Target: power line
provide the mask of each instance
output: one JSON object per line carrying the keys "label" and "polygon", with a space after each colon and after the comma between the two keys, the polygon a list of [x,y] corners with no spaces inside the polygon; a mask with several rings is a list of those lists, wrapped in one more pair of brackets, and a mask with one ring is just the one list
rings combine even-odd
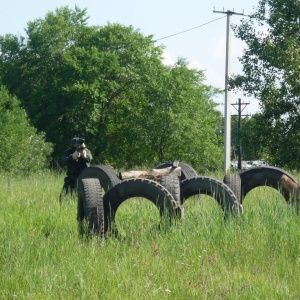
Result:
{"label": "power line", "polygon": [[174,34],[161,38],[155,40],[155,42],[160,40],[172,37],[178,35],[182,34],[186,32],[191,31],[204,26],[211,23],[224,18],[227,16],[223,16],[225,17],[221,17],[210,21],[195,27],[194,27],[190,29],[185,30],[181,32]]}

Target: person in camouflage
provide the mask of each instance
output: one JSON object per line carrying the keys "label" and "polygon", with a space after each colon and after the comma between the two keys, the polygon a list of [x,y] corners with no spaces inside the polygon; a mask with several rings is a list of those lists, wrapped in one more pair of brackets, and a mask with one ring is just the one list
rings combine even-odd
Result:
{"label": "person in camouflage", "polygon": [[85,141],[83,138],[79,138],[75,137],[76,138],[72,138],[70,148],[65,151],[62,156],[62,161],[65,166],[67,166],[67,171],[66,176],[64,179],[63,192],[68,193],[70,192],[73,193],[75,189],[77,179],[79,175],[85,168],[89,167],[92,159],[92,155],[89,149],[85,145]]}

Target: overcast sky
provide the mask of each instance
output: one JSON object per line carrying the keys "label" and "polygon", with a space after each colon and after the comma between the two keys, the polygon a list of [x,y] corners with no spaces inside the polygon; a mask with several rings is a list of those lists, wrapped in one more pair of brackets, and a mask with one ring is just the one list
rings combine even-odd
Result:
{"label": "overcast sky", "polygon": [[[138,0],[20,0],[11,0],[7,1],[1,0],[0,36],[8,33],[24,35],[24,30],[27,26],[27,22],[39,18],[44,18],[46,13],[62,6],[68,6],[73,9],[76,5],[82,9],[86,7],[89,18],[89,25],[98,25],[102,26],[108,23],[119,23],[126,26],[131,25],[145,35],[153,35],[159,45],[163,44],[165,48],[165,63],[174,63],[178,57],[185,57],[191,67],[200,69],[205,71],[206,83],[222,89],[225,87],[226,30],[226,14],[212,12],[232,10],[237,13],[250,14],[258,4],[258,0],[241,1],[237,0],[215,0],[211,1],[191,0],[154,0],[150,1]],[[231,46],[231,72],[236,74],[241,73],[242,67],[237,60],[242,54],[244,44],[232,35]],[[250,106],[245,104],[243,114],[253,114],[259,110],[257,99],[243,97],[243,93],[237,94],[231,93],[231,104],[235,104],[240,97],[244,102],[250,102]],[[224,111],[224,95],[214,100],[220,104],[219,109]],[[243,16],[232,15],[232,24],[239,24]],[[232,114],[237,114],[236,109],[232,105]]]}

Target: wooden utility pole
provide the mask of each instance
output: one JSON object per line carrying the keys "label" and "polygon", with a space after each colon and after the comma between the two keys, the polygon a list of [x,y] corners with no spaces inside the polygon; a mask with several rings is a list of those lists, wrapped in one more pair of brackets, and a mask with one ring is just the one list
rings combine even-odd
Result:
{"label": "wooden utility pole", "polygon": [[[238,105],[238,110],[237,108],[238,114],[239,115],[232,115],[234,116],[238,116],[238,169],[241,170],[242,168],[242,153],[241,149],[242,149],[240,138],[241,125],[242,119],[243,116],[247,116],[249,115],[242,115],[242,113],[246,106],[247,105],[251,103],[250,102],[246,102],[242,103],[241,100],[241,98],[239,98],[238,101],[238,103],[232,104],[235,108],[235,105]],[[242,105],[246,105],[245,106],[242,108]]]}
{"label": "wooden utility pole", "polygon": [[231,71],[231,63],[230,59],[231,55],[231,19],[232,15],[244,15],[244,13],[238,13],[229,10],[225,11],[218,11],[214,10],[213,13],[220,13],[227,14],[227,29],[226,48],[226,52],[225,75],[225,103],[224,108],[225,106],[224,115],[224,168],[225,174],[230,168],[231,156],[231,120],[230,107],[231,105],[230,92],[228,89],[228,81]]}

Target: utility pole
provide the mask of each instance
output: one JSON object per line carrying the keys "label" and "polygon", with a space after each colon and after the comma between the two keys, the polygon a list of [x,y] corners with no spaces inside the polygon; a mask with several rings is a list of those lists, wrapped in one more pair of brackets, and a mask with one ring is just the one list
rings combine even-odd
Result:
{"label": "utility pole", "polygon": [[230,111],[231,101],[230,97],[231,95],[229,90],[228,92],[228,80],[231,73],[231,63],[230,59],[231,55],[231,19],[232,15],[244,15],[244,13],[236,13],[233,11],[228,10],[226,11],[213,11],[215,13],[220,13],[227,14],[227,27],[226,48],[226,52],[225,75],[225,103],[224,108],[225,106],[224,113],[224,170],[226,174],[230,168],[230,164],[231,158],[230,156],[231,152],[231,116]]}
{"label": "utility pole", "polygon": [[[242,116],[249,116],[248,114],[246,115],[242,115],[242,113],[246,106],[247,105],[251,103],[250,102],[246,102],[242,103],[241,100],[241,98],[239,98],[238,101],[239,102],[231,105],[233,106],[238,105],[238,110],[237,108],[238,114],[239,115],[232,115],[234,116],[238,116],[238,170],[241,170],[242,168],[242,158],[241,160],[242,154],[241,147],[240,134],[241,128]],[[245,106],[242,108],[242,105],[246,105]]]}

